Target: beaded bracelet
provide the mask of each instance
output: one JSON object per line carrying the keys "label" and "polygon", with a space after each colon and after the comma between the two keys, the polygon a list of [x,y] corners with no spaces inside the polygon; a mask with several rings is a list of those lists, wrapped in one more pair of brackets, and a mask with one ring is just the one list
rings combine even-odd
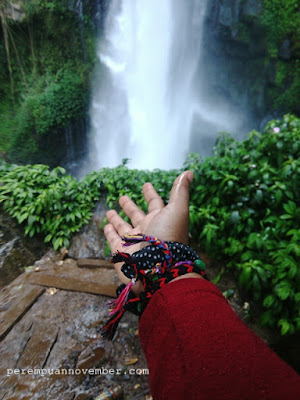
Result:
{"label": "beaded bracelet", "polygon": [[[111,308],[109,314],[111,317],[106,324],[101,330],[102,337],[112,340],[121,318],[126,311],[131,312],[136,315],[141,316],[154,293],[175,278],[182,275],[193,272],[198,273],[206,279],[209,279],[204,272],[205,265],[196,252],[188,246],[177,242],[164,242],[152,236],[138,235],[128,235],[121,238],[124,242],[123,246],[127,247],[136,243],[145,242],[149,243],[150,245],[133,254],[118,252],[112,258],[112,263],[124,262],[121,271],[131,280],[127,285],[121,284],[117,290],[117,298],[109,303]],[[130,289],[139,279],[142,283],[144,292],[143,290],[137,297]]]}

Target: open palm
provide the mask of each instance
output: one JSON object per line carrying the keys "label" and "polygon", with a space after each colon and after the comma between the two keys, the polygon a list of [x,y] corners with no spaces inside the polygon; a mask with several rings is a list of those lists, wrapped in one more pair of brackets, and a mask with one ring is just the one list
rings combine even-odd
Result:
{"label": "open palm", "polygon": [[[193,178],[193,173],[190,171],[185,171],[175,179],[171,192],[168,205],[165,206],[162,199],[155,190],[151,183],[145,183],[143,187],[143,194],[148,206],[148,214],[145,214],[128,196],[122,196],[119,201],[120,205],[126,214],[131,220],[131,224],[127,223],[115,210],[108,211],[106,215],[109,222],[104,228],[104,232],[109,244],[112,254],[118,251],[124,251],[122,244],[122,236],[127,235],[141,234],[154,236],[165,241],[176,241],[187,244],[188,240],[189,210],[189,186]],[[129,281],[120,270],[122,262],[115,265],[120,280],[124,283]],[[131,254],[141,249],[141,243],[130,247],[125,250]]]}

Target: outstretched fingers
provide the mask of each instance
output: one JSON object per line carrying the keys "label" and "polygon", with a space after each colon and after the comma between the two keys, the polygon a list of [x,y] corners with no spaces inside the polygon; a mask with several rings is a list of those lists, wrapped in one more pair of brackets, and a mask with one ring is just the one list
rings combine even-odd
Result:
{"label": "outstretched fingers", "polygon": [[[104,233],[108,242],[112,254],[115,254],[120,247],[121,240],[119,235],[112,224],[106,224],[104,228]],[[129,279],[125,277],[121,270],[122,264],[122,262],[114,264],[114,267],[117,273],[119,278],[123,283],[127,284],[129,281]]]}
{"label": "outstretched fingers", "polygon": [[114,210],[109,210],[106,214],[108,221],[113,227],[117,234],[121,237],[125,235],[131,231],[132,230],[132,226],[121,218],[118,213]]}
{"label": "outstretched fingers", "polygon": [[104,233],[106,238],[108,242],[108,244],[111,250],[111,253],[114,254],[117,250],[118,247],[120,243],[120,237],[119,235],[112,224],[106,224],[104,228]]}
{"label": "outstretched fingers", "polygon": [[[104,228],[104,233],[108,242],[112,254],[114,254],[119,250],[121,250],[122,244],[121,238],[120,237],[118,233],[112,224],[107,224]],[[125,276],[121,270],[123,263],[124,262],[119,262],[114,264],[114,267],[116,271],[121,282],[127,284],[130,282],[130,279]],[[139,294],[142,289],[142,285],[140,281],[133,286],[132,290],[135,294]],[[137,245],[132,246],[132,250],[136,251],[139,250],[139,244]]]}
{"label": "outstretched fingers", "polygon": [[178,176],[174,182],[170,195],[169,204],[175,205],[178,210],[184,211],[188,211],[189,207],[189,193],[190,183],[192,182],[193,178],[193,173],[190,171],[186,171],[184,172]]}
{"label": "outstretched fingers", "polygon": [[145,183],[143,186],[143,194],[146,201],[148,205],[148,211],[149,213],[155,210],[159,210],[164,208],[164,203],[163,201],[156,191],[151,183]]}
{"label": "outstretched fingers", "polygon": [[132,223],[133,228],[134,227],[138,226],[141,221],[145,218],[145,213],[140,209],[138,207],[128,196],[123,196],[119,199],[119,203],[122,208],[126,214],[130,219]]}

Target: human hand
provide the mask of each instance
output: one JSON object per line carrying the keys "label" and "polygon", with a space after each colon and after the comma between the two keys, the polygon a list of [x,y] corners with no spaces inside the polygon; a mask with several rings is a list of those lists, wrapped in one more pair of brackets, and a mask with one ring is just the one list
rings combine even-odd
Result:
{"label": "human hand", "polygon": [[[162,200],[150,182],[143,185],[143,194],[145,199],[148,204],[148,215],[141,211],[137,206],[128,196],[122,196],[118,202],[131,221],[131,225],[122,219],[115,210],[108,211],[106,215],[109,223],[104,228],[104,232],[113,255],[118,251],[124,251],[122,244],[122,236],[127,235],[142,234],[156,237],[164,241],[175,241],[188,244],[189,206],[189,186],[193,179],[193,173],[190,171],[185,171],[176,178],[170,193],[169,203],[165,206]],[[122,263],[116,263],[115,267],[121,282],[127,284],[129,281],[121,271]],[[125,250],[131,254],[141,249],[141,244],[135,244]],[[141,287],[137,286],[135,292],[139,291]]]}

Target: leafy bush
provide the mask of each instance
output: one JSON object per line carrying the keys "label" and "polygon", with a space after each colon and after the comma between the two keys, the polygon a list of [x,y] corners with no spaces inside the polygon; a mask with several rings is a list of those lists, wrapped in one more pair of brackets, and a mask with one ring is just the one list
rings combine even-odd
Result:
{"label": "leafy bush", "polygon": [[0,202],[4,202],[4,209],[20,223],[25,225],[25,234],[31,237],[35,234],[44,234],[46,243],[51,241],[55,250],[63,246],[68,247],[70,239],[73,233],[79,231],[81,227],[89,221],[95,202],[99,199],[101,194],[106,193],[109,207],[116,207],[120,195],[129,195],[146,211],[146,204],[141,193],[142,184],[146,181],[152,181],[163,198],[167,198],[172,183],[178,171],[165,172],[161,171],[149,172],[134,170],[129,170],[125,165],[112,169],[104,168],[98,172],[94,172],[79,181],[67,174],[63,168],[57,167],[51,171],[47,165],[32,165],[23,166],[11,165],[3,163],[0,168],[0,177],[2,185],[0,189]]}
{"label": "leafy bush", "polygon": [[45,237],[45,242],[51,241],[55,250],[63,246],[68,247],[71,236],[89,221],[95,201],[99,199],[100,193],[99,189],[100,183],[95,175],[82,181],[78,181],[65,173],[64,168],[58,167],[50,171],[48,166],[43,165],[23,166],[15,166],[7,167],[4,165],[0,171],[1,181],[3,185],[0,188],[0,202],[4,202],[4,209],[20,223],[26,224],[25,233],[31,237],[35,234],[42,233]]}
{"label": "leafy bush", "polygon": [[299,240],[300,234],[295,228],[299,222],[299,209],[296,204],[299,199],[299,180],[300,164],[298,159],[300,143],[300,119],[287,115],[280,121],[271,121],[262,133],[254,131],[250,133],[249,138],[241,143],[237,142],[227,135],[221,137],[215,149],[215,155],[200,162],[196,154],[189,157],[185,166],[195,171],[195,183],[192,190],[190,210],[193,236],[201,241],[204,248],[215,257],[227,261],[227,267],[238,270],[240,287],[253,294],[255,300],[262,303],[266,310],[261,316],[261,323],[271,326],[277,325],[281,327],[281,333],[294,332],[295,328],[300,328],[300,273],[297,262],[300,254]]}
{"label": "leafy bush", "polygon": [[[264,29],[264,36],[269,56],[269,71],[274,70],[276,76],[274,82],[270,85],[269,92],[274,107],[285,112],[293,112],[299,114],[300,78],[300,25],[299,0],[263,0],[263,5],[260,20]],[[280,48],[285,40],[288,40],[290,55],[287,60],[280,59]]]}
{"label": "leafy bush", "polygon": [[299,13],[299,5],[298,0],[263,0],[263,7],[261,19],[266,28],[266,38],[269,43],[271,49],[272,49],[276,52],[281,41],[290,36],[294,42],[295,41],[300,32],[299,27],[300,18]]}
{"label": "leafy bush", "polygon": [[30,93],[26,98],[24,105],[32,116],[34,123],[34,129],[37,134],[40,135],[46,134],[52,128],[56,126],[65,126],[67,122],[76,117],[78,118],[86,106],[84,94],[84,86],[82,81],[70,67],[67,69],[61,68],[54,76],[43,77],[44,84],[37,93]]}
{"label": "leafy bush", "polygon": [[173,170],[167,171],[159,170],[149,171],[131,170],[124,165],[122,165],[114,169],[104,168],[97,172],[93,172],[90,176],[96,175],[101,182],[105,191],[107,194],[107,203],[110,208],[114,208],[117,204],[120,197],[124,195],[130,196],[136,203],[139,207],[145,211],[147,210],[147,205],[142,194],[142,187],[145,182],[151,182],[155,187],[160,196],[167,202],[172,185],[175,178],[182,170]]}

